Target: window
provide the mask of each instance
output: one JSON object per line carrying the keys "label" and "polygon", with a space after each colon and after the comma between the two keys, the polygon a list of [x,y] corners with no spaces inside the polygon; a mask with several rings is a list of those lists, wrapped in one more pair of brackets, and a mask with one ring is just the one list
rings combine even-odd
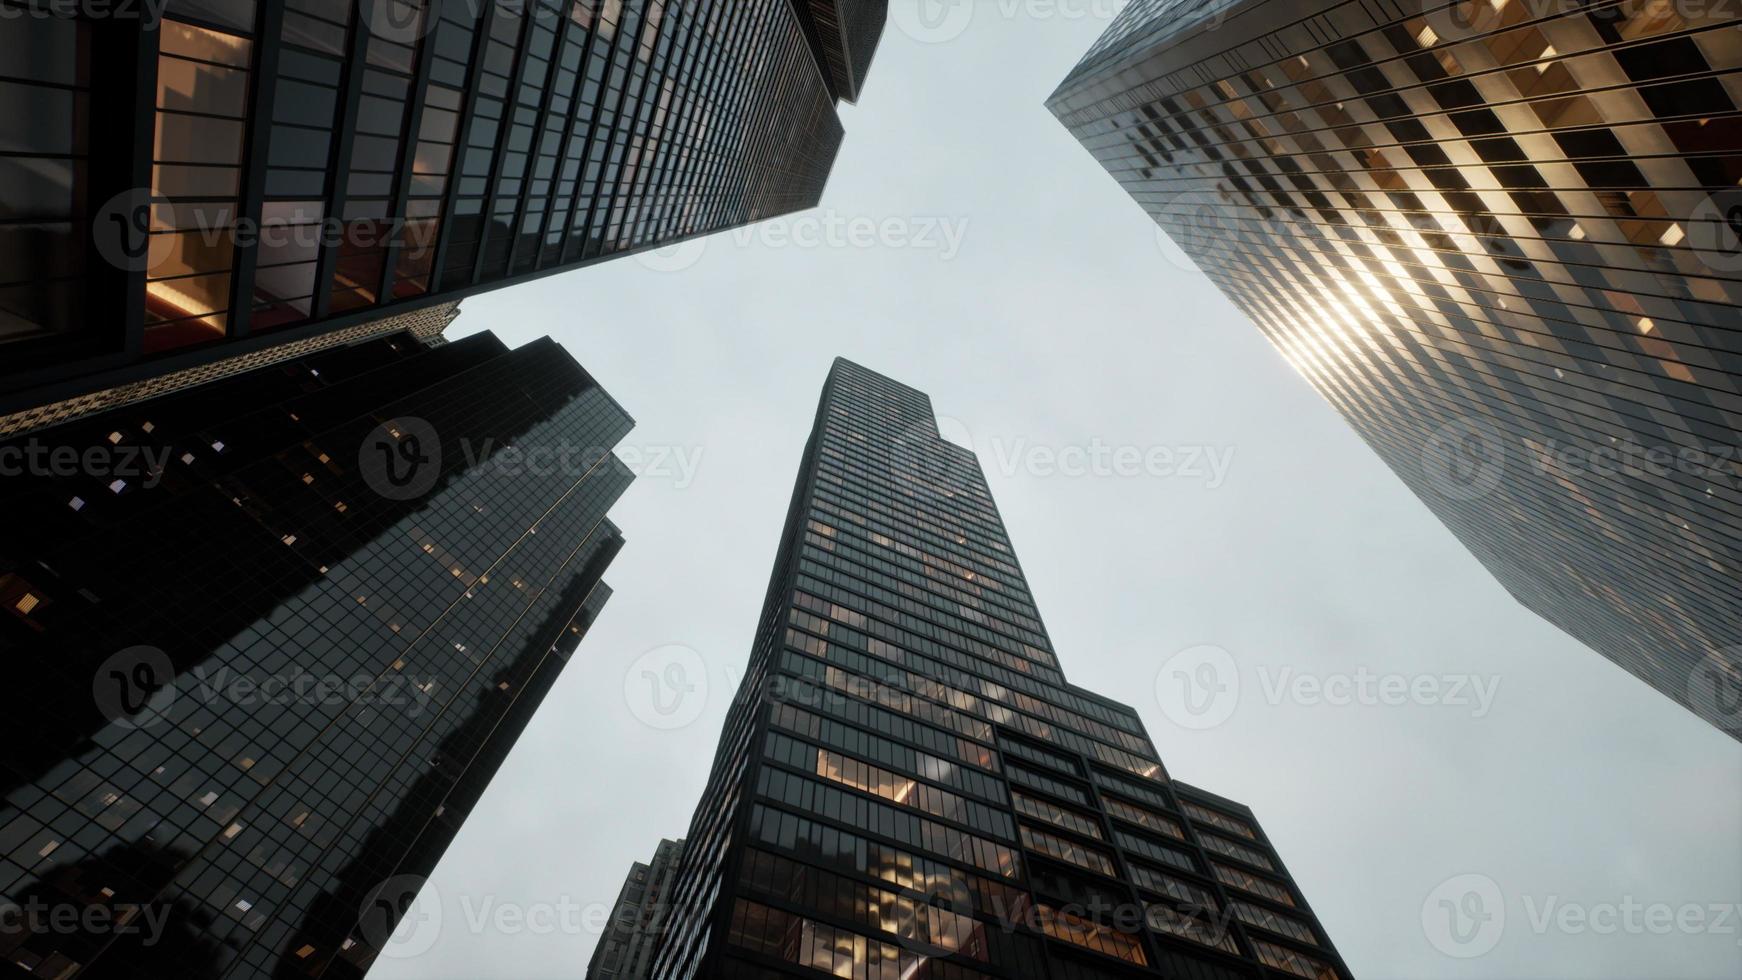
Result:
{"label": "window", "polygon": [[1241,900],[1235,899],[1232,903],[1233,912],[1245,923],[1287,936],[1298,941],[1313,945],[1319,945],[1318,940],[1313,931],[1306,923],[1294,918]]}
{"label": "window", "polygon": [[1306,980],[1341,980],[1339,972],[1327,962],[1281,946],[1261,940],[1253,940],[1252,944],[1259,960],[1266,965],[1280,969]]}
{"label": "window", "polygon": [[1212,862],[1212,869],[1216,878],[1226,885],[1244,890],[1286,905],[1293,907],[1295,902],[1289,890],[1281,884],[1217,862]]}
{"label": "window", "polygon": [[1244,821],[1191,802],[1185,802],[1182,807],[1191,818],[1199,822],[1238,834],[1252,840],[1257,840],[1257,835],[1251,826]]}
{"label": "window", "polygon": [[[931,957],[740,898],[735,904],[727,940],[730,944],[837,976],[865,980],[901,980],[919,975],[939,975]],[[958,980],[991,980],[985,974],[952,965],[948,974]]]}
{"label": "window", "polygon": [[1102,840],[1104,835],[1097,821],[1087,815],[1061,807],[1043,800],[1013,792],[1013,802],[1018,813],[1037,818],[1062,828]]}
{"label": "window", "polygon": [[79,125],[90,118],[88,38],[93,25],[70,17],[25,17],[23,8],[7,6],[5,36],[0,42],[7,80],[0,82],[0,119],[4,119],[7,156],[0,157],[0,249],[8,258],[0,272],[0,345],[74,331],[84,326],[84,284],[89,218],[79,217],[95,203],[87,201],[87,144]]}
{"label": "window", "polygon": [[159,29],[158,87],[146,301],[145,351],[155,353],[223,338],[228,332],[229,298],[235,243],[236,204],[253,45],[246,37],[170,20]]}
{"label": "window", "polygon": [[1045,832],[1022,826],[1020,832],[1023,844],[1031,849],[1078,866],[1112,877],[1116,876],[1115,867],[1111,857],[1098,849],[1075,843]]}
{"label": "window", "polygon": [[1035,908],[1043,932],[1053,938],[1099,952],[1131,963],[1147,966],[1147,958],[1138,937],[1118,931],[1112,928],[1038,903]]}
{"label": "window", "polygon": [[1179,840],[1185,840],[1185,835],[1183,829],[1177,820],[1154,811],[1132,805],[1116,798],[1106,797],[1104,801],[1109,814],[1117,818],[1128,821],[1144,828],[1162,833]]}
{"label": "window", "polygon": [[1240,860],[1268,870],[1275,871],[1275,866],[1268,856],[1261,852],[1226,839],[1214,834],[1203,833],[1199,835],[1202,844],[1207,850]]}

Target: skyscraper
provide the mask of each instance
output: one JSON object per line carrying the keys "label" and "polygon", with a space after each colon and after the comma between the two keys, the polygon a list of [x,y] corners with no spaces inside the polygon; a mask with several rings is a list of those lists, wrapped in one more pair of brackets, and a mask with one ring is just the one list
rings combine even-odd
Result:
{"label": "skyscraper", "polygon": [[1127,8],[1049,100],[1051,110],[1209,278],[1252,320],[1405,482],[1524,605],[1735,737],[1742,738],[1742,343],[1736,311],[1742,300],[1742,75],[1742,26],[1733,7],[1639,2],[1354,4],[1323,0],[1138,0]]}
{"label": "skyscraper", "polygon": [[7,914],[0,954],[41,977],[361,977],[611,594],[600,579],[624,541],[605,513],[632,479],[610,450],[632,427],[627,414],[548,338],[511,351],[487,333],[432,347],[404,332],[302,357],[92,416],[0,445],[0,647],[6,665],[7,709],[0,724],[0,906]]}
{"label": "skyscraper", "polygon": [[586,980],[648,980],[659,936],[668,913],[670,893],[676,878],[683,846],[683,841],[661,840],[650,864],[634,862],[587,967]]}
{"label": "skyscraper", "polygon": [[371,0],[318,4],[265,0],[168,0],[161,25],[139,16],[78,18],[31,15],[5,0],[0,77],[13,127],[0,163],[0,184],[14,190],[0,204],[0,416],[293,343],[336,342],[386,314],[517,282],[816,205],[843,137],[834,100],[856,98],[881,31],[883,4],[858,0],[528,0]]}
{"label": "skyscraper", "polygon": [[657,980],[830,975],[871,980],[1160,976],[1215,980],[1285,976],[1330,980],[1350,975],[1248,809],[1171,781],[1134,710],[1066,682],[974,453],[941,440],[927,396],[843,359],[830,372],[801,469],[744,681],[728,714],[707,787],[692,821],[653,975]]}

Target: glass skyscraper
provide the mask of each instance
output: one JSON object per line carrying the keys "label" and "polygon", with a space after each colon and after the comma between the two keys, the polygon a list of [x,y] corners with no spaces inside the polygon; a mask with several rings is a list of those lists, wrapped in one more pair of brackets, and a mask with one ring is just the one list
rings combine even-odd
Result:
{"label": "glass skyscraper", "polygon": [[0,723],[0,956],[37,976],[140,978],[362,977],[610,595],[601,578],[624,541],[605,513],[632,480],[612,451],[632,421],[571,357],[547,338],[510,351],[488,332],[437,345],[404,330],[129,405],[0,444],[0,650],[6,666],[7,709]]}
{"label": "glass skyscraper", "polygon": [[1742,23],[1734,6],[1626,0],[1534,3],[1473,0],[1392,6],[1321,0],[1135,0],[1050,98],[1049,107],[1193,262],[1239,307],[1521,603],[1737,738],[1742,738],[1742,375],[1742,75]]}
{"label": "glass skyscraper", "polygon": [[166,0],[161,25],[139,16],[82,18],[33,15],[20,0],[0,0],[0,97],[8,125],[0,174],[0,434],[20,428],[4,416],[279,346],[331,338],[392,313],[815,206],[843,138],[835,100],[857,98],[882,28],[884,4],[870,0],[526,0]]}
{"label": "glass skyscraper", "polygon": [[1348,971],[1249,809],[1170,780],[1135,710],[1066,682],[974,453],[941,440],[928,397],[843,359],[831,370],[803,462],[744,682],[729,712],[707,786],[690,828],[653,977],[850,977],[869,980],[1181,977],[1195,980],[1276,977],[1340,980]]}

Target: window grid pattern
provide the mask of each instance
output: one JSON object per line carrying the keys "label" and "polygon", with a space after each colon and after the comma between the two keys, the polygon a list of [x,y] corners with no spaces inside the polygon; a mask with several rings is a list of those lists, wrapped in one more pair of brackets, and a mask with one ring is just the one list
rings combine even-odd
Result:
{"label": "window grid pattern", "polygon": [[[1135,711],[1066,683],[977,459],[940,439],[928,397],[843,359],[829,373],[746,676],[692,831],[718,842],[678,889],[685,904],[654,961],[658,980],[690,980],[726,965],[779,961],[843,975],[872,975],[873,945],[886,939],[923,954],[954,948],[1011,980],[1044,980],[1064,961],[1174,976],[1225,970],[1227,953],[1257,963],[1242,930],[1219,880],[1209,875],[1199,830],[1182,817],[1179,799]],[[975,924],[978,949],[938,943],[933,927],[946,912]],[[745,837],[719,830],[722,809],[738,806],[740,785],[751,808]],[[825,958],[806,937],[820,928],[838,941]],[[751,758],[736,733],[760,723]],[[1093,902],[1136,913],[1117,922]],[[1284,946],[1298,937],[1267,932]]]}
{"label": "window grid pattern", "polygon": [[[56,442],[150,446],[169,460],[161,482],[112,492],[85,476],[20,478],[3,488],[9,509],[48,501],[36,520],[10,528],[0,546],[10,558],[33,556],[59,573],[30,585],[47,599],[34,630],[0,622],[21,698],[41,708],[10,718],[5,764],[13,777],[0,804],[0,895],[8,904],[44,900],[84,908],[149,903],[175,930],[160,943],[99,933],[16,934],[6,940],[6,958],[47,974],[94,963],[119,975],[241,977],[291,971],[360,976],[378,951],[357,920],[371,889],[400,873],[427,875],[555,679],[605,595],[597,581],[623,540],[603,514],[633,478],[612,456],[583,471],[509,476],[486,459],[473,463],[461,445],[613,446],[631,426],[621,409],[548,339],[511,352],[486,333],[434,349],[403,333],[300,357],[52,429]],[[437,484],[426,496],[400,501],[379,494],[356,467],[362,449],[387,418],[423,417],[442,439]],[[145,641],[169,662],[163,696],[95,718],[90,681],[107,657]],[[114,551],[168,558],[115,564]]]}
{"label": "window grid pattern", "polygon": [[[542,0],[517,5],[373,0],[363,17],[357,4],[296,0],[257,8],[253,0],[190,0],[169,4],[165,30],[148,32],[159,83],[152,142],[128,146],[123,127],[91,130],[89,25],[70,21],[8,31],[9,66],[0,83],[24,107],[11,186],[41,194],[0,203],[0,232],[31,278],[0,282],[0,343],[9,347],[5,377],[19,391],[77,372],[95,389],[131,363],[175,352],[193,362],[233,343],[284,330],[303,335],[355,325],[371,312],[450,299],[519,278],[557,271],[808,208],[817,204],[844,137],[833,95],[791,0],[698,0],[694,3]],[[149,231],[142,313],[97,317],[88,290],[101,271],[86,263],[73,215],[94,215],[120,187],[88,186],[92,143],[104,161],[138,161],[152,172],[147,203],[113,218]]]}
{"label": "window grid pattern", "polygon": [[1734,8],[1618,0],[1553,4],[1437,2],[1392,21],[1376,5],[1258,0],[1234,12],[1243,29],[1219,31],[1175,15],[1176,3],[1134,3],[1051,99],[1050,108],[1157,223],[1525,606],[1740,739],[1724,692],[1742,685],[1737,609],[1742,606],[1742,453],[1742,337],[1734,318],[1742,299],[1742,239],[1732,217],[1742,202],[1742,40]]}

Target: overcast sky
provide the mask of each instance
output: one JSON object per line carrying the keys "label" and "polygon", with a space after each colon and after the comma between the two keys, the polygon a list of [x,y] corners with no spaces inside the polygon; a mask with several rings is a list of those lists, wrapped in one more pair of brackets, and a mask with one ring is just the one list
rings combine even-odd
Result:
{"label": "overcast sky", "polygon": [[[1742,746],[1517,605],[1221,295],[1164,247],[1147,217],[1044,110],[1043,101],[1119,6],[1109,0],[985,0],[932,30],[917,25],[912,0],[897,0],[861,106],[843,109],[848,140],[820,210],[650,260],[628,259],[467,300],[457,334],[491,328],[512,345],[553,334],[639,419],[624,455],[647,471],[613,513],[629,541],[608,577],[617,594],[435,873],[429,897],[441,919],[422,954],[379,963],[379,979],[579,977],[630,863],[686,830],[749,647],[803,446],[831,359],[842,354],[930,393],[948,436],[976,447],[1070,680],[1136,706],[1173,775],[1251,805],[1354,973],[1361,978],[1729,978],[1742,972]],[[1170,678],[1206,665],[1238,675],[1238,689],[1197,717],[1182,709]],[[686,667],[696,689],[662,715],[644,673]],[[1440,901],[1490,918],[1455,923]],[[1413,703],[1382,703],[1407,682]]]}

